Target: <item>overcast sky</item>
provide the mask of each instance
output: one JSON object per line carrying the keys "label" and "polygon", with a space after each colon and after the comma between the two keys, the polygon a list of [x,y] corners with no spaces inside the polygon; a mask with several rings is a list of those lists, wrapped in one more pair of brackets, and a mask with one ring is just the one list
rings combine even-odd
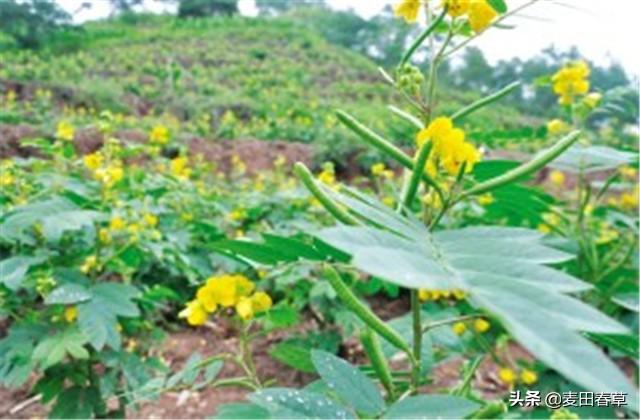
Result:
{"label": "overcast sky", "polygon": [[[524,58],[530,57],[552,44],[561,49],[566,49],[573,45],[577,45],[585,57],[605,65],[612,61],[621,62],[628,72],[640,76],[640,48],[636,45],[640,39],[640,0],[540,0],[521,15],[511,18],[510,23],[517,26],[514,30],[490,30],[474,43],[481,48],[490,61],[518,56]],[[386,5],[396,3],[389,0],[326,0],[331,6],[340,9],[352,8],[364,17],[370,17],[380,12]],[[109,0],[93,0],[91,9],[82,11],[75,16],[76,22],[105,17],[110,13]],[[253,16],[256,12],[254,0],[239,0],[241,13]],[[75,12],[85,0],[57,0],[60,5],[71,13]],[[157,11],[167,10],[168,6],[155,0],[145,0],[144,8],[150,11]],[[522,4],[524,0],[507,0],[510,9]]]}

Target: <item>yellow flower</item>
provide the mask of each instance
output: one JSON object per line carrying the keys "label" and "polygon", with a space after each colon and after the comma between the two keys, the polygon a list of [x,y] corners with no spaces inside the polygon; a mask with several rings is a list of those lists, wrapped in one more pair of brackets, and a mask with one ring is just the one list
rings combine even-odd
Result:
{"label": "yellow flower", "polygon": [[418,147],[422,147],[425,141],[431,141],[433,145],[430,157],[430,163],[427,164],[427,173],[434,176],[437,169],[432,160],[437,160],[448,173],[452,175],[457,175],[462,165],[466,163],[465,168],[465,173],[471,172],[475,163],[480,161],[481,156],[478,150],[471,144],[465,141],[465,134],[461,129],[453,127],[452,119],[445,117],[438,117],[431,122],[427,128],[423,129],[417,134],[416,141]]}
{"label": "yellow flower", "polygon": [[639,193],[637,185],[633,192],[626,192],[621,194],[619,202],[621,208],[628,210],[635,210],[638,206],[638,199]]}
{"label": "yellow flower", "polygon": [[318,176],[318,180],[322,183],[329,186],[333,186],[336,182],[335,175],[335,171],[333,165],[329,161],[323,165],[323,169]]}
{"label": "yellow flower", "polygon": [[77,307],[75,306],[69,306],[65,308],[64,313],[64,318],[66,322],[71,323],[75,321],[77,317]]}
{"label": "yellow flower", "polygon": [[552,232],[552,231],[551,227],[546,224],[542,223],[541,223],[537,225],[537,230],[545,234],[548,234]]}
{"label": "yellow flower", "polygon": [[585,61],[579,60],[568,63],[552,76],[553,90],[559,97],[559,101],[561,105],[570,105],[574,100],[575,96],[586,94],[589,90],[590,85],[588,79],[590,72],[588,65]]}
{"label": "yellow flower", "polygon": [[618,231],[611,227],[611,225],[607,222],[603,222],[600,226],[600,230],[597,238],[596,239],[596,244],[604,244],[613,241],[619,237]]}
{"label": "yellow flower", "polygon": [[427,301],[430,299],[431,295],[430,291],[426,289],[420,289],[418,293],[418,297],[420,301],[425,302],[423,301]]}
{"label": "yellow flower", "polygon": [[158,217],[151,213],[144,213],[143,216],[144,223],[149,226],[154,227],[156,226],[158,222]]}
{"label": "yellow flower", "polygon": [[251,319],[254,314],[254,310],[251,298],[242,297],[235,306],[236,313],[238,314],[241,319],[246,320]]}
{"label": "yellow flower", "polygon": [[486,206],[491,204],[495,201],[493,195],[490,193],[479,195],[476,199],[479,205]]}
{"label": "yellow flower", "polygon": [[228,219],[232,221],[240,221],[244,220],[247,216],[246,212],[243,208],[238,208],[233,210],[228,214]]}
{"label": "yellow flower", "polygon": [[602,94],[595,92],[591,92],[593,93],[590,93],[584,97],[583,102],[590,108],[594,108],[598,105],[602,98]]}
{"label": "yellow flower", "polygon": [[565,176],[563,172],[558,170],[554,170],[550,173],[549,177],[550,181],[554,184],[558,186],[560,186],[564,185],[565,181]]}
{"label": "yellow flower", "polygon": [[395,199],[393,197],[389,196],[385,196],[382,200],[383,204],[384,204],[389,207],[394,207],[395,203]]}
{"label": "yellow flower", "polygon": [[103,168],[99,168],[95,170],[94,175],[96,179],[103,183],[106,187],[110,187],[119,181],[124,177],[124,171],[119,163],[113,163],[108,166]]}
{"label": "yellow flower", "polygon": [[452,292],[453,297],[458,300],[461,300],[465,298],[466,296],[466,292],[460,289],[453,289]]}
{"label": "yellow flower", "polygon": [[253,308],[255,312],[262,312],[266,311],[270,309],[272,305],[272,300],[270,296],[265,292],[259,291],[254,294],[251,298]]}
{"label": "yellow flower", "polygon": [[452,329],[455,334],[460,336],[464,334],[467,328],[466,327],[465,323],[461,322],[457,322],[453,324]]}
{"label": "yellow flower", "polygon": [[102,165],[103,159],[102,155],[98,152],[88,154],[84,156],[83,160],[86,167],[91,170],[95,170],[97,169]]}
{"label": "yellow flower", "polygon": [[196,294],[196,299],[205,310],[210,313],[215,311],[218,306],[217,299],[216,301],[217,296],[216,292],[213,286],[206,283],[204,287],[199,288]]}
{"label": "yellow flower", "polygon": [[3,173],[1,174],[0,175],[0,186],[7,186],[11,185],[15,182],[15,178],[11,174],[7,173]]}
{"label": "yellow flower", "polygon": [[179,157],[172,159],[170,165],[171,173],[177,178],[183,180],[188,179],[191,173],[191,169],[187,167],[188,163],[187,158],[183,157]]}
{"label": "yellow flower", "polygon": [[56,131],[56,138],[66,141],[72,141],[74,137],[75,133],[75,128],[68,122],[64,121],[60,121],[57,126]]}
{"label": "yellow flower", "polygon": [[[437,147],[438,143],[442,142],[453,128],[453,123],[451,119],[446,117],[438,117],[431,122],[427,128],[421,129],[416,138],[417,147],[421,147],[425,141],[430,140],[434,141],[434,148]],[[436,150],[432,150],[433,153]]]}
{"label": "yellow flower", "polygon": [[418,16],[419,11],[421,6],[421,0],[403,0],[394,7],[394,11],[395,15],[399,17],[403,17],[407,23],[412,23],[416,21]]}
{"label": "yellow flower", "polygon": [[385,164],[380,162],[381,163],[377,163],[371,166],[371,171],[372,175],[377,176],[382,176],[384,173],[386,169],[386,168]]}
{"label": "yellow flower", "polygon": [[533,371],[526,369],[525,369],[520,373],[520,378],[521,382],[527,385],[531,385],[535,384],[538,380],[538,375]]}
{"label": "yellow flower", "polygon": [[507,367],[504,367],[499,369],[498,374],[499,379],[505,384],[509,386],[513,385],[515,383],[516,379],[516,373],[511,369]]}
{"label": "yellow flower", "polygon": [[488,3],[486,0],[473,0],[469,6],[468,17],[469,23],[474,32],[478,33],[484,31],[492,22],[498,14]]}
{"label": "yellow flower", "polygon": [[169,131],[165,126],[159,125],[154,127],[149,134],[149,139],[152,144],[159,145],[166,145],[169,141]]}
{"label": "yellow flower", "polygon": [[113,231],[117,231],[121,230],[125,228],[125,224],[124,220],[120,217],[116,216],[111,218],[109,225],[109,229]]}
{"label": "yellow flower", "polygon": [[619,170],[620,174],[625,178],[631,180],[637,181],[638,179],[638,173],[637,169],[630,166],[623,166],[619,168]]}
{"label": "yellow flower", "polygon": [[86,274],[93,270],[97,265],[97,260],[96,256],[92,255],[87,257],[86,257],[81,267],[80,266],[80,271]]}
{"label": "yellow flower", "polygon": [[448,7],[447,12],[450,16],[455,17],[461,16],[468,12],[470,4],[473,0],[443,0],[442,3],[443,7]]}
{"label": "yellow flower", "polygon": [[547,129],[549,133],[549,134],[554,135],[559,134],[565,132],[569,129],[569,125],[563,121],[559,119],[553,119],[547,123]]}
{"label": "yellow flower", "polygon": [[104,228],[100,228],[98,232],[98,238],[100,242],[104,244],[108,244],[109,243],[111,239],[108,229]]}
{"label": "yellow flower", "polygon": [[474,322],[474,330],[480,333],[483,333],[489,330],[491,326],[489,322],[484,319],[480,318],[481,319],[476,319]]}
{"label": "yellow flower", "polygon": [[181,311],[178,316],[180,318],[186,318],[189,325],[196,326],[202,325],[206,322],[208,315],[204,307],[200,304],[198,300],[193,300],[187,304],[186,308]]}
{"label": "yellow flower", "polygon": [[562,221],[560,217],[555,213],[544,213],[542,217],[548,225],[552,226],[556,226],[560,225],[561,221]]}

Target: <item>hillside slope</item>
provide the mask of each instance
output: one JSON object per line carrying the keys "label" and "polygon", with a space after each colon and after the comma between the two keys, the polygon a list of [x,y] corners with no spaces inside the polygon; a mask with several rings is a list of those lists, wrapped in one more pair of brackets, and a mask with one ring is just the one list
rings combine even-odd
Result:
{"label": "hillside slope", "polygon": [[[157,17],[139,17],[134,23],[120,20],[86,24],[79,33],[66,34],[53,39],[48,52],[7,52],[0,54],[0,89],[4,90],[5,99],[0,110],[0,122],[25,121],[50,128],[61,118],[73,119],[79,126],[91,124],[94,115],[104,110],[122,114],[117,120],[122,127],[147,129],[160,123],[169,127],[176,133],[196,135],[208,138],[232,138],[279,139],[316,144],[325,158],[337,157],[354,144],[344,139],[349,135],[337,127],[333,112],[336,107],[345,108],[390,137],[407,144],[413,136],[412,128],[386,111],[388,102],[401,103],[400,98],[392,98],[390,89],[380,77],[375,64],[366,58],[346,49],[330,44],[319,35],[287,19],[216,18],[186,21]],[[504,107],[494,111],[489,116],[479,113],[468,123],[493,129],[508,121],[518,121],[518,114]],[[453,92],[441,93],[442,112],[451,112],[476,98],[474,93]],[[18,99],[28,101],[21,105],[11,104],[6,97],[11,90]],[[71,43],[75,50],[66,53]]]}

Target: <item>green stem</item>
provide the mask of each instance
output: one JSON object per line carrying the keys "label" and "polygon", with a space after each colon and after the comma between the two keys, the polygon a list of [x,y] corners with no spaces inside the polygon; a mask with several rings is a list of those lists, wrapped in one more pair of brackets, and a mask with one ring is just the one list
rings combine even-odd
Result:
{"label": "green stem", "polygon": [[402,57],[399,66],[400,67],[407,63],[412,56],[419,47],[424,41],[437,27],[444,18],[447,12],[447,8],[445,7],[439,16],[421,33],[407,50]]}
{"label": "green stem", "polygon": [[449,318],[428,323],[421,328],[423,333],[435,328],[446,325],[452,324],[458,322],[462,322],[483,316],[480,314],[471,314],[473,315],[468,315],[451,318]]}
{"label": "green stem", "polygon": [[323,191],[321,186],[317,184],[308,168],[303,163],[299,162],[294,165],[294,172],[309,191],[320,202],[324,208],[338,220],[343,223],[349,225],[358,225],[359,223],[357,219],[348,213],[337,204]]}
{"label": "green stem", "polygon": [[337,271],[331,265],[324,265],[324,276],[329,282],[346,307],[356,314],[359,318],[373,330],[390,343],[407,354],[413,366],[416,362],[410,347],[400,335],[383,321],[357,298],[348,286],[344,282]]}
{"label": "green stem", "polygon": [[418,290],[412,289],[410,292],[411,308],[413,332],[413,355],[415,362],[412,369],[411,386],[413,393],[417,393],[418,388],[420,384],[421,368],[422,338],[421,307],[418,295]]}

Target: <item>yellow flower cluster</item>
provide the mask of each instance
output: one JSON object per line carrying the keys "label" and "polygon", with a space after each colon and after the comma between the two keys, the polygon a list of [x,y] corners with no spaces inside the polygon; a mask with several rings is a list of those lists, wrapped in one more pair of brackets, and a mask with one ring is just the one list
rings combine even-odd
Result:
{"label": "yellow flower cluster", "polygon": [[170,136],[168,128],[159,124],[158,126],[153,127],[149,134],[149,140],[152,144],[162,146],[160,145],[165,145],[169,142]]}
{"label": "yellow flower cluster", "polygon": [[[466,15],[469,23],[474,32],[479,33],[483,31],[491,24],[498,14],[486,0],[442,0],[443,7],[447,7],[447,12],[450,16],[455,17]],[[404,18],[407,23],[412,23],[417,21],[418,16],[421,6],[425,2],[420,0],[403,0],[394,7],[394,12],[396,16]]]}
{"label": "yellow flower cluster", "polygon": [[73,141],[75,134],[75,128],[69,122],[65,121],[60,121],[57,126],[56,131],[56,138],[61,140],[68,141]]}
{"label": "yellow flower cluster", "polygon": [[394,172],[391,170],[386,168],[385,164],[381,162],[377,163],[376,163],[371,166],[371,172],[375,177],[379,177],[387,179],[392,179],[394,176]]}
{"label": "yellow flower cluster", "polygon": [[[473,323],[473,327],[476,332],[481,333],[485,333],[491,328],[491,324],[486,320],[482,318],[477,318]],[[460,321],[453,324],[452,329],[455,334],[459,336],[463,335],[467,330],[467,326],[465,322]]]}
{"label": "yellow flower cluster", "polygon": [[139,220],[128,223],[120,216],[115,216],[110,219],[109,224],[107,228],[101,228],[98,232],[98,237],[101,243],[106,244],[110,243],[113,237],[126,233],[131,241],[136,241],[140,238],[141,234],[145,234],[147,238],[154,240],[158,240],[162,238],[162,233],[156,227],[158,223],[158,217],[152,213],[148,212],[138,215]]}
{"label": "yellow flower cluster", "polygon": [[485,30],[499,14],[497,13],[486,0],[443,0],[442,2],[443,6],[447,7],[447,13],[453,17],[458,17],[466,14],[470,25],[474,32],[479,33]]}
{"label": "yellow flower cluster", "polygon": [[235,274],[225,274],[225,275],[209,277],[204,285],[197,290],[195,299],[187,303],[186,307],[179,314],[179,318],[185,318],[190,325],[197,326],[205,323],[209,314],[213,313],[220,308],[229,308],[234,307],[237,315],[244,320],[250,320],[255,314],[269,310],[273,304],[271,298],[267,293],[260,291],[254,292],[256,285],[243,275]]}
{"label": "yellow flower cluster", "polygon": [[552,76],[553,90],[555,94],[559,95],[559,103],[562,105],[570,105],[578,95],[584,95],[588,93],[590,86],[588,79],[590,72],[588,65],[585,61],[579,60],[568,63]]}
{"label": "yellow flower cluster", "polygon": [[474,145],[465,141],[465,134],[463,130],[454,127],[451,119],[446,117],[438,117],[431,122],[427,128],[423,129],[417,134],[416,141],[419,148],[427,141],[431,141],[433,144],[426,170],[431,176],[435,176],[438,164],[447,171],[450,175],[457,175],[460,170],[462,165],[465,164],[465,173],[472,172],[474,164],[480,161],[481,155]]}
{"label": "yellow flower cluster", "polygon": [[92,171],[94,178],[103,184],[106,188],[110,188],[118,182],[123,179],[125,173],[122,162],[118,159],[107,159],[105,155],[100,151],[93,152],[95,153],[88,154],[83,157],[83,161],[86,168]]}
{"label": "yellow flower cluster", "polygon": [[557,214],[553,213],[544,213],[542,216],[544,223],[540,223],[537,228],[541,232],[547,234],[551,233],[555,227],[559,226],[561,222],[561,218]]}
{"label": "yellow flower cluster", "polygon": [[466,297],[466,292],[460,289],[445,290],[433,289],[420,289],[418,296],[421,302],[430,301],[437,301],[443,299],[448,299],[461,300]]}
{"label": "yellow flower cluster", "polygon": [[407,23],[412,23],[416,21],[418,16],[419,11],[421,6],[421,0],[403,0],[394,7],[394,12],[396,16],[404,18]]}
{"label": "yellow flower cluster", "polygon": [[499,368],[498,375],[499,378],[505,385],[512,386],[519,380],[522,383],[526,385],[533,385],[538,381],[538,377],[537,373],[531,370],[527,369],[523,369],[520,373],[519,377],[513,369],[506,367]]}

